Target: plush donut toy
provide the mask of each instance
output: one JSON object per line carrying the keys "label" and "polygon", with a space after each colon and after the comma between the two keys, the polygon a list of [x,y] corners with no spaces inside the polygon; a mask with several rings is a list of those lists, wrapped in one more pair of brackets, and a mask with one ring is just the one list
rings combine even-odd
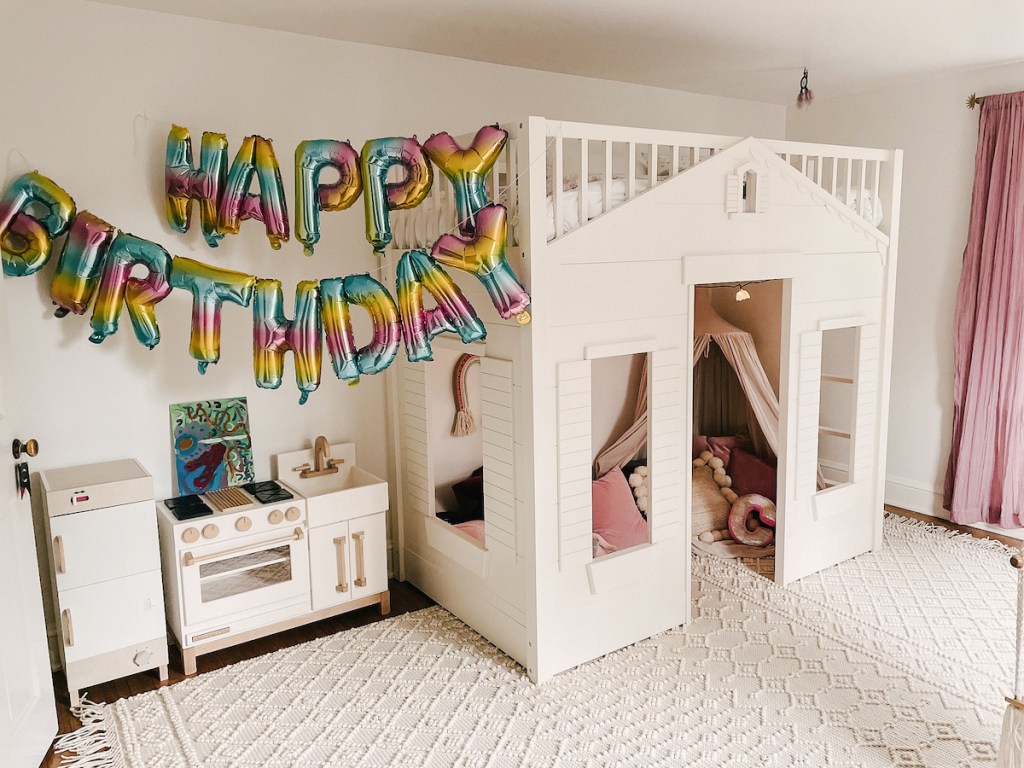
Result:
{"label": "plush donut toy", "polygon": [[740,543],[760,547],[768,547],[774,539],[774,529],[776,522],[776,507],[770,499],[756,494],[749,494],[738,498],[731,507],[728,519],[728,529],[733,539]]}

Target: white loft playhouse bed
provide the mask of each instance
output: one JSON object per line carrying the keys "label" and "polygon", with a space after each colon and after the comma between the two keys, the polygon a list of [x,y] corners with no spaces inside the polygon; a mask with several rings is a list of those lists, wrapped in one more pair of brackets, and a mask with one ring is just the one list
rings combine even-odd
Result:
{"label": "white loft playhouse bed", "polygon": [[[891,341],[902,152],[561,122],[533,117],[507,128],[511,138],[489,182],[492,199],[507,203],[512,224],[507,256],[533,297],[529,326],[499,319],[476,280],[458,281],[489,327],[486,341],[468,346],[435,338],[434,348],[480,355],[480,413],[484,477],[484,541],[480,542],[438,518],[434,477],[447,455],[430,447],[434,410],[451,395],[429,390],[426,365],[401,363],[388,372],[396,472],[399,573],[521,663],[534,682],[690,620],[690,513],[694,287],[703,284],[777,279],[783,281],[782,298],[776,580],[786,583],[882,544],[882,511]],[[598,357],[650,353],[648,462],[650,475],[649,543],[594,559],[591,526],[591,365]],[[455,223],[449,184],[437,183],[423,208],[395,218],[395,245],[386,258],[395,262],[405,248],[426,246]],[[850,445],[846,480],[818,491],[818,433],[842,436]],[[818,417],[822,380],[845,390],[853,415],[846,431],[822,428]],[[822,335],[833,329],[852,329],[851,376],[822,371]]]}

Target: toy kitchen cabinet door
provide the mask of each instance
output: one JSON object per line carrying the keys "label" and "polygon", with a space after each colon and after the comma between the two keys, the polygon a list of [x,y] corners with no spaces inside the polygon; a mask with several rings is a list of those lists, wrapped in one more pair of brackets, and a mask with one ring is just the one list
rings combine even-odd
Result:
{"label": "toy kitchen cabinet door", "polygon": [[[40,764],[57,731],[55,701],[50,668],[30,503],[28,497],[21,498],[15,484],[15,461],[11,448],[14,438],[29,440],[28,428],[14,403],[4,401],[12,395],[11,366],[3,364],[0,368],[0,754],[4,765],[33,768]],[[0,360],[9,361],[12,354],[7,303],[4,298],[4,283],[0,278]]]}

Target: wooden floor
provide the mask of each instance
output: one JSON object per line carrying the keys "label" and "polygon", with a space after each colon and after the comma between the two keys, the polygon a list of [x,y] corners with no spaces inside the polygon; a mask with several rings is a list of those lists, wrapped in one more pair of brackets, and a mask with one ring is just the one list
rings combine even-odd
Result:
{"label": "wooden floor", "polygon": [[[378,606],[374,605],[315,623],[198,657],[198,670],[200,674],[283,648],[382,620]],[[88,688],[90,700],[104,703],[146,692],[183,680],[180,658],[176,656],[176,647],[171,647],[171,669],[168,681],[161,683],[157,680],[155,672],[140,674]],[[391,595],[391,617],[432,606],[434,602],[410,584],[392,580],[389,584]],[[80,722],[69,712],[67,691],[62,674],[58,673],[53,676],[57,699],[58,730],[62,734],[78,729]],[[58,755],[51,749],[39,768],[58,768],[60,764]]]}

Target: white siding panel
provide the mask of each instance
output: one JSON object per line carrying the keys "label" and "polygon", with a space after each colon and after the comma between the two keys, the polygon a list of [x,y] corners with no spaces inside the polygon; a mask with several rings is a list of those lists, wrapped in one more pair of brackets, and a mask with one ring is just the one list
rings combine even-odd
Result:
{"label": "white siding panel", "polygon": [[560,569],[564,570],[589,562],[592,558],[591,432],[591,365],[588,360],[559,363],[557,375],[558,495]]}
{"label": "white siding panel", "polygon": [[402,453],[404,501],[407,507],[426,516],[433,515],[433,482],[427,442],[428,407],[425,372],[422,365],[399,362]]}
{"label": "white siding panel", "polygon": [[484,504],[485,538],[488,549],[502,546],[514,551],[516,547],[515,522],[516,517],[514,459],[513,406],[513,367],[510,361],[489,357],[481,357],[481,370],[483,462],[484,470]]}
{"label": "white siding panel", "polygon": [[684,503],[681,480],[683,466],[689,467],[689,461],[684,459],[684,436],[680,425],[685,423],[683,407],[688,359],[680,347],[650,353],[649,384],[650,388],[649,411],[649,455],[651,494],[651,507],[649,515],[652,531],[652,542],[666,541],[684,521]]}
{"label": "white siding panel", "polygon": [[805,498],[815,494],[817,486],[818,435],[822,340],[822,333],[818,331],[801,333],[800,342],[798,388],[799,395],[797,421],[796,498]]}

